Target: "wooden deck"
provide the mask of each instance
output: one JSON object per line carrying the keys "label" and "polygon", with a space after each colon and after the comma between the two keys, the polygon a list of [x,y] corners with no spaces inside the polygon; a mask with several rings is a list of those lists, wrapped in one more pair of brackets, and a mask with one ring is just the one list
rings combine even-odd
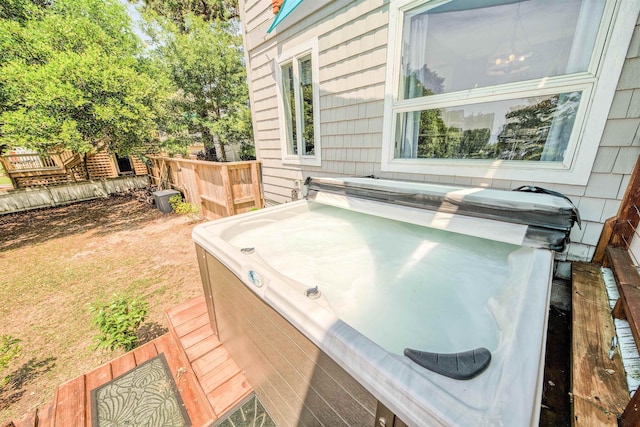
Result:
{"label": "wooden deck", "polygon": [[193,426],[209,426],[248,395],[252,390],[242,372],[218,340],[208,321],[204,296],[200,296],[167,311],[170,332],[86,374],[73,379],[59,386],[52,402],[14,422],[15,427],[88,427],[92,426],[90,399],[90,391],[123,374],[160,353],[164,353]]}

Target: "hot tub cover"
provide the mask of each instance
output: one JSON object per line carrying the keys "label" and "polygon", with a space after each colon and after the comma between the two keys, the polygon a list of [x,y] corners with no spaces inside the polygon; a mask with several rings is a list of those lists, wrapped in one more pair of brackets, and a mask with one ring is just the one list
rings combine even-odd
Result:
{"label": "hot tub cover", "polygon": [[515,191],[450,186],[422,183],[396,181],[371,178],[322,178],[308,177],[305,183],[307,198],[314,200],[321,193],[342,195],[346,197],[362,199],[383,203],[410,207],[451,214],[467,216],[527,226],[526,241],[530,246],[562,251],[569,240],[569,233],[575,222],[580,223],[578,210],[569,199],[558,193],[531,186],[521,187]]}

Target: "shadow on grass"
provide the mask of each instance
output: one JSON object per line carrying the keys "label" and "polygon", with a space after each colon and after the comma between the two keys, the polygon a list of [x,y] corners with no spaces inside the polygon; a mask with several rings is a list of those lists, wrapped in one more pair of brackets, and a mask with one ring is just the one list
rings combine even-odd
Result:
{"label": "shadow on grass", "polygon": [[0,386],[0,410],[6,410],[10,405],[19,401],[26,391],[24,388],[27,384],[54,368],[56,359],[54,356],[39,360],[33,358],[14,371],[9,374],[6,384]]}
{"label": "shadow on grass", "polygon": [[138,339],[138,346],[143,345],[167,333],[169,329],[161,325],[156,322],[150,322],[143,325],[136,331],[136,335]]}
{"label": "shadow on grass", "polygon": [[105,198],[75,203],[61,207],[41,209],[11,214],[0,215],[0,251],[16,249],[29,245],[41,243],[60,237],[72,235],[94,230],[99,234],[105,235],[142,226],[146,223],[163,215],[154,207],[142,201],[140,194],[133,193],[126,195],[116,195]]}

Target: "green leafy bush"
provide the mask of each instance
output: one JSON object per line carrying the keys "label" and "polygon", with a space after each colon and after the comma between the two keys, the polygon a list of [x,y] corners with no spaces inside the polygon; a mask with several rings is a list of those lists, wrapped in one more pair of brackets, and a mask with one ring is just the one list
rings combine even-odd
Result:
{"label": "green leafy bush", "polygon": [[119,347],[127,351],[131,350],[136,347],[138,339],[135,332],[146,318],[148,310],[148,302],[115,294],[108,303],[99,303],[95,302],[90,305],[89,310],[93,315],[92,319],[92,323],[100,329],[100,334],[95,337],[98,342],[95,348],[106,348],[113,350]]}
{"label": "green leafy bush", "polygon": [[169,202],[172,207],[174,212],[181,215],[188,215],[193,218],[197,217],[199,213],[198,207],[194,204],[183,201],[182,196],[178,194],[169,198]]}
{"label": "green leafy bush", "polygon": [[[21,348],[19,344],[20,340],[10,335],[0,335],[0,369],[3,369],[7,367],[12,359],[14,359],[19,353]],[[10,376],[5,376],[7,377],[0,378],[0,386],[4,385],[8,380]]]}

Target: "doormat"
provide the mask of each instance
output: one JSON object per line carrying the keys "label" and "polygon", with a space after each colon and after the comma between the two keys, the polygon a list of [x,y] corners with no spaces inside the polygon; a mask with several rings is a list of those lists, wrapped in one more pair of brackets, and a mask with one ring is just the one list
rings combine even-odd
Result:
{"label": "doormat", "polygon": [[277,427],[276,423],[275,423],[261,403],[255,393],[253,393],[229,415],[215,425],[218,427]]}
{"label": "doormat", "polygon": [[166,356],[162,353],[157,356],[139,365],[135,368],[99,387],[91,391],[90,395],[91,399],[92,427],[132,426],[139,427],[190,427],[191,423],[166,361]]}

